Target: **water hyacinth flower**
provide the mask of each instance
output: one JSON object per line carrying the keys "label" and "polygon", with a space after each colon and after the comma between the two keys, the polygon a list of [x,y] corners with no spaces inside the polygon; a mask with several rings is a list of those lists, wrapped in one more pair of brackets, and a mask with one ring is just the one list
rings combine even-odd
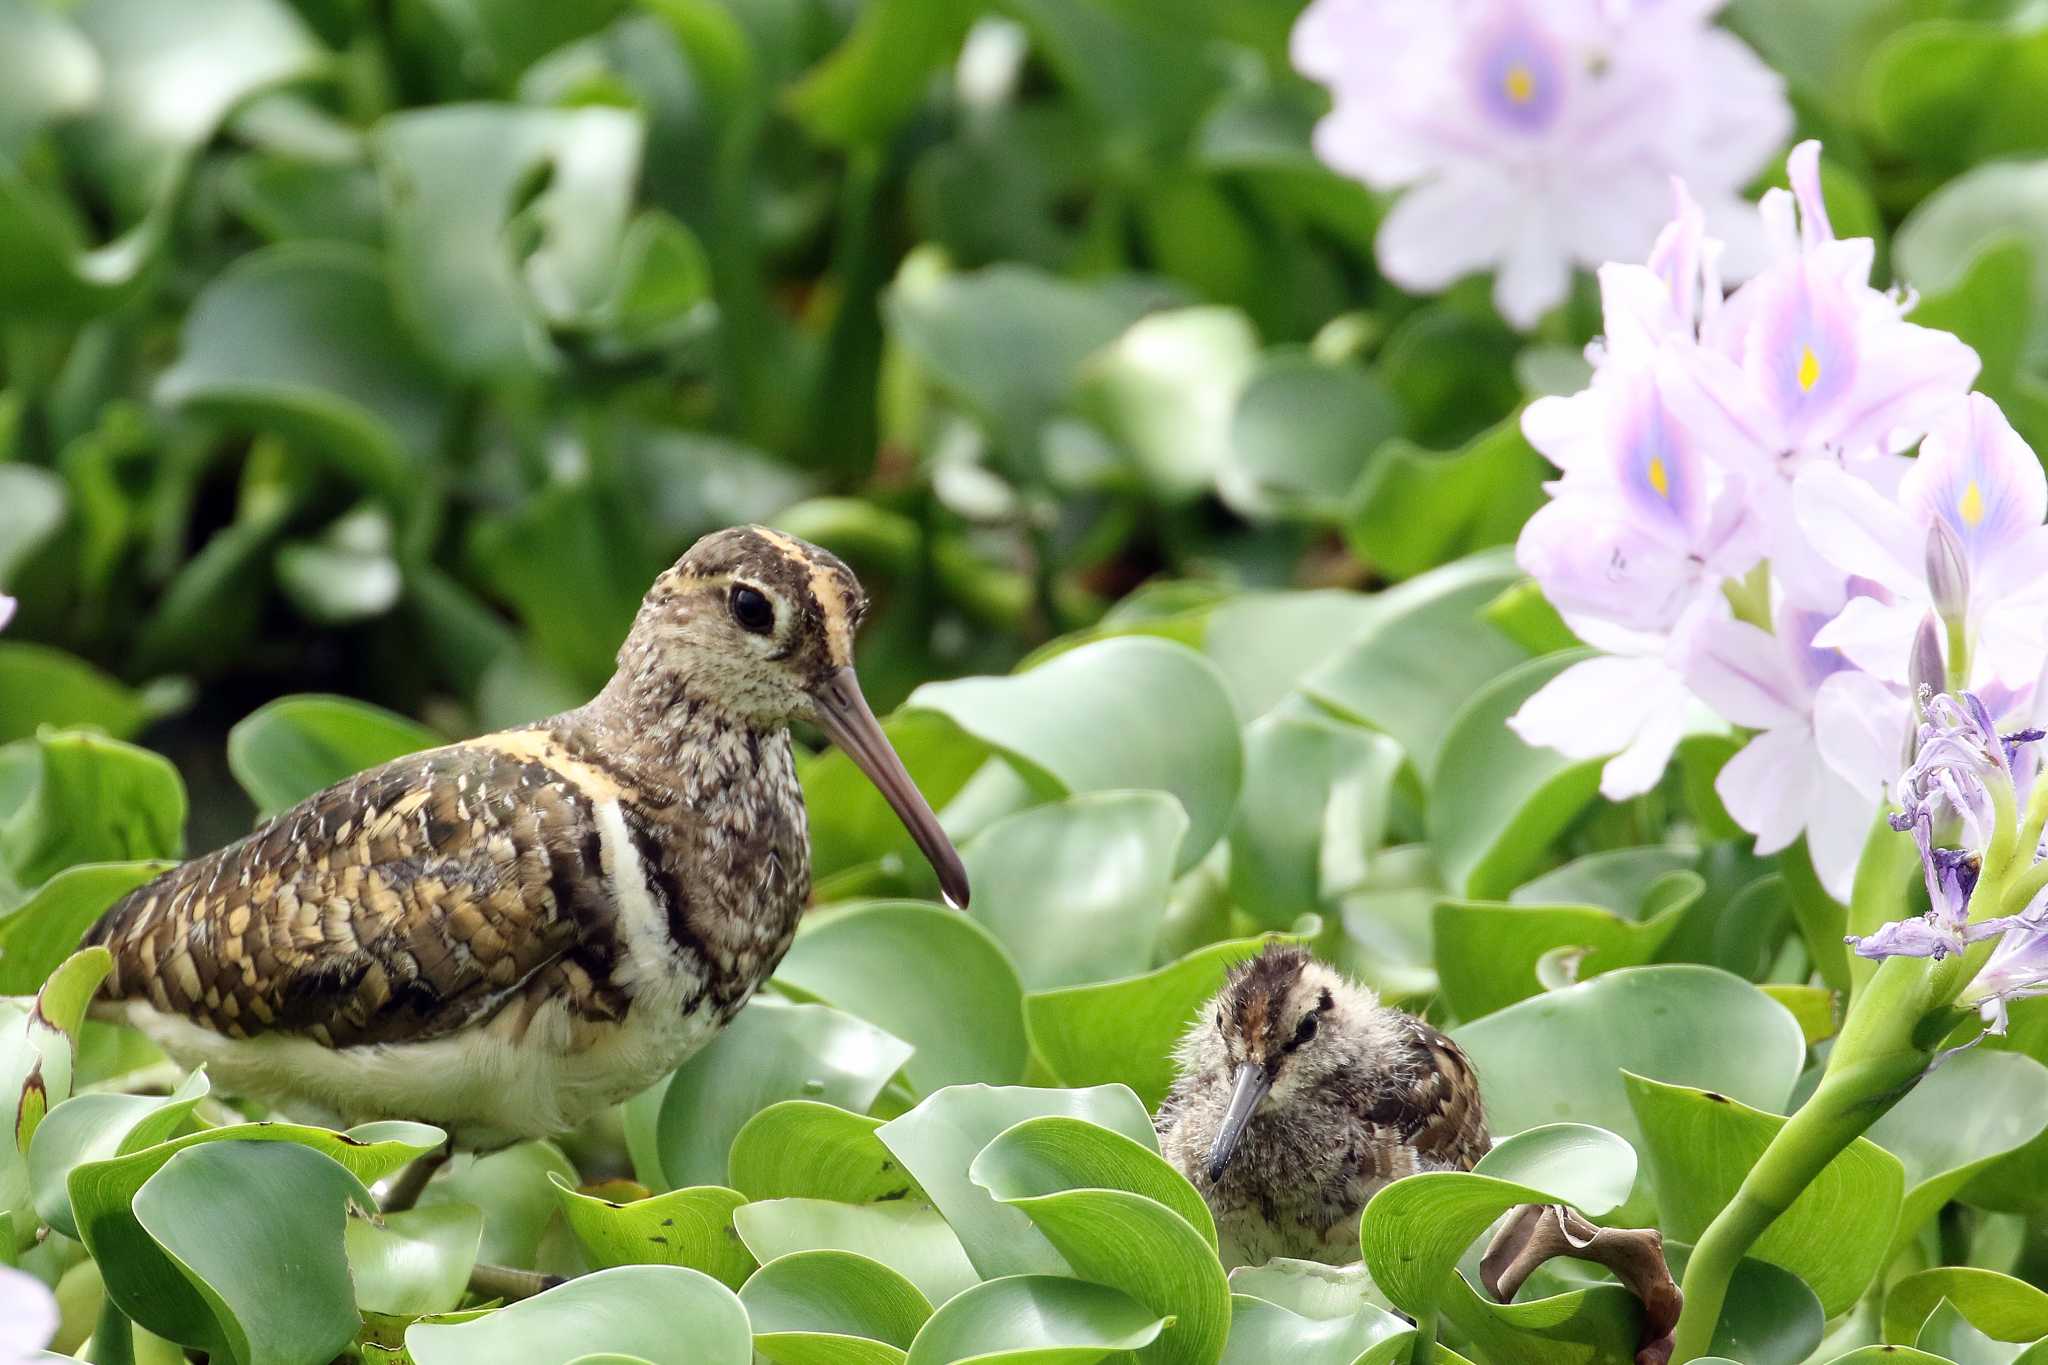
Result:
{"label": "water hyacinth flower", "polygon": [[1721,3],[1636,0],[1447,0],[1424,6],[1401,0],[1314,0],[1296,25],[1291,44],[1296,68],[1330,87],[1334,108],[1315,130],[1315,150],[1328,165],[1381,191],[1401,191],[1375,242],[1380,266],[1392,281],[1413,292],[1434,292],[1471,273],[1495,271],[1494,304],[1510,323],[1526,330],[1566,296],[1574,268],[1642,257],[1664,222],[1669,180],[1681,175],[1729,232],[1742,233],[1739,192],[1786,137],[1792,123],[1782,81],[1739,41],[1710,23]]}
{"label": "water hyacinth flower", "polygon": [[2037,913],[2032,917],[2022,916],[2006,930],[1994,952],[1965,991],[1962,1000],[1979,1010],[1987,1031],[2000,1036],[2007,1031],[2009,1002],[2048,994],[2048,916]]}
{"label": "water hyacinth flower", "polygon": [[4,628],[12,619],[18,606],[17,599],[0,593],[0,628]]}
{"label": "water hyacinth flower", "polygon": [[59,1327],[58,1306],[50,1290],[36,1276],[8,1267],[0,1267],[0,1365],[26,1365],[39,1358]]}

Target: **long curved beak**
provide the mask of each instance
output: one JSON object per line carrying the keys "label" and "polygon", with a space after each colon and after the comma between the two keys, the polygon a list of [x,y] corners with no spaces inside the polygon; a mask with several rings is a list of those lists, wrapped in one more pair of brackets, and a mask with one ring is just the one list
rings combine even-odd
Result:
{"label": "long curved beak", "polygon": [[1240,1146],[1248,1122],[1271,1087],[1272,1079],[1264,1065],[1247,1063],[1236,1072],[1232,1093],[1208,1160],[1207,1171],[1211,1183],[1219,1180]]}
{"label": "long curved beak", "polygon": [[945,899],[956,909],[964,909],[969,901],[969,883],[963,862],[887,738],[866,701],[851,667],[838,668],[813,694],[819,722],[830,739],[850,757],[889,802],[936,873]]}

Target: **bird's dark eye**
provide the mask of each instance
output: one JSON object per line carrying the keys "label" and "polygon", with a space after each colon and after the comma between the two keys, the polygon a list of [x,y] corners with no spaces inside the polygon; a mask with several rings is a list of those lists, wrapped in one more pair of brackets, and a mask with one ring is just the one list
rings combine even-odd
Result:
{"label": "bird's dark eye", "polygon": [[1284,1051],[1292,1052],[1307,1044],[1316,1036],[1318,1025],[1318,1013],[1312,1012],[1304,1017],[1291,1041],[1285,1045]]}
{"label": "bird's dark eye", "polygon": [[737,584],[731,591],[729,606],[734,620],[744,629],[753,633],[765,634],[772,629],[775,619],[774,608],[766,596],[755,588]]}

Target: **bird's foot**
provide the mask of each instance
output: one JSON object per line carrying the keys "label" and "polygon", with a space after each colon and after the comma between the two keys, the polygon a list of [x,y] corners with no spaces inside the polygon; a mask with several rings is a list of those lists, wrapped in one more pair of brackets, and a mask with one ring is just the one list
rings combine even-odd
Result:
{"label": "bird's foot", "polygon": [[380,1205],[381,1214],[390,1214],[411,1209],[415,1205],[431,1179],[449,1160],[453,1153],[453,1141],[451,1137],[440,1149],[417,1158],[401,1172],[388,1189]]}
{"label": "bird's foot", "polygon": [[1661,1234],[1653,1228],[1601,1228],[1564,1205],[1529,1205],[1516,1209],[1489,1246],[1480,1264],[1483,1286],[1498,1302],[1509,1303],[1530,1274],[1544,1262],[1560,1256],[1593,1262],[1607,1268],[1642,1301],[1645,1317],[1636,1365],[1667,1365],[1673,1350],[1672,1334],[1682,1305],[1682,1296],[1663,1255]]}

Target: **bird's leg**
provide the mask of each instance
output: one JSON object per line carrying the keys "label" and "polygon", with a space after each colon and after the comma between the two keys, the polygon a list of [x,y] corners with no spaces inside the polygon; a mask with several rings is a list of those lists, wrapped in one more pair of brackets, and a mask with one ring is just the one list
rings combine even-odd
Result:
{"label": "bird's leg", "polygon": [[478,1263],[472,1269],[468,1284],[470,1292],[486,1299],[501,1299],[509,1302],[531,1297],[566,1282],[562,1276],[483,1263]]}
{"label": "bird's leg", "polygon": [[1516,1209],[1489,1246],[1480,1264],[1482,1283],[1498,1302],[1509,1303],[1530,1274],[1543,1263],[1560,1255],[1604,1265],[1641,1300],[1645,1316],[1637,1365],[1665,1365],[1673,1351],[1672,1335],[1683,1299],[1664,1259],[1661,1236],[1655,1229],[1602,1228],[1563,1205],[1531,1205]]}
{"label": "bird's leg", "polygon": [[439,1149],[418,1158],[405,1168],[392,1184],[381,1204],[381,1213],[388,1214],[409,1210],[414,1207],[430,1180],[451,1158],[453,1151],[452,1137]]}

